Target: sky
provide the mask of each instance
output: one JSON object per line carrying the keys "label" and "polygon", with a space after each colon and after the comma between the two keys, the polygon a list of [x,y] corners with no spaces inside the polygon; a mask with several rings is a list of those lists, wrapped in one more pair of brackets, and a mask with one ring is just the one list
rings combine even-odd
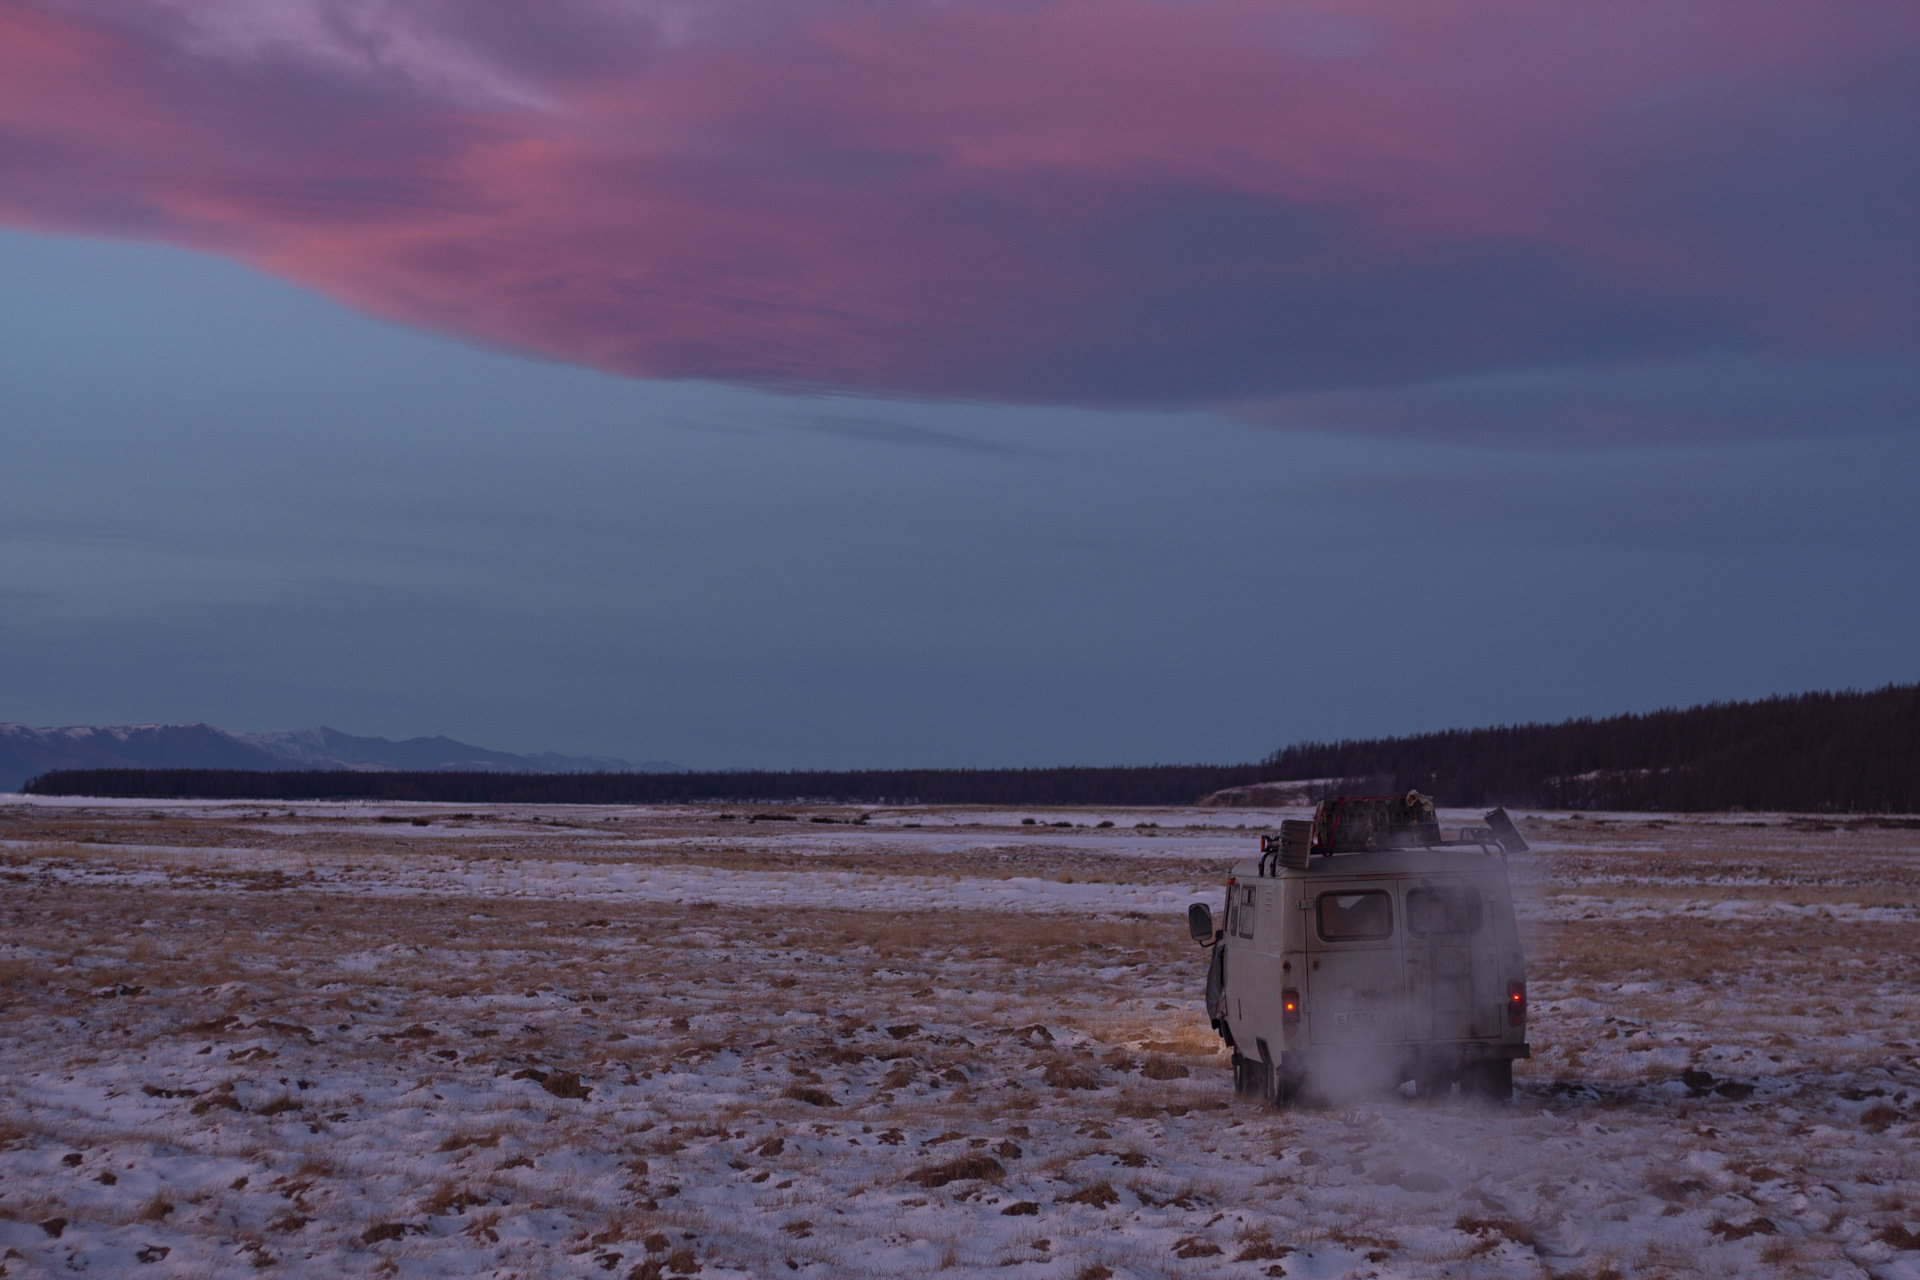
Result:
{"label": "sky", "polygon": [[1905,2],[1290,3],[1280,0],[462,0],[0,0],[0,720],[47,725],[204,721],[245,732],[307,726],[719,767],[1104,764],[1252,760],[1290,742],[1585,715],[1916,679],[1920,599],[1920,10]]}

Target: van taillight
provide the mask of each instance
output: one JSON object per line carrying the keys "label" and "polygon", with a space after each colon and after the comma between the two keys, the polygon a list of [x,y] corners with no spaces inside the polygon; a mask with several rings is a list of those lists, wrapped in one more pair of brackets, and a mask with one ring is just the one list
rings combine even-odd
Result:
{"label": "van taillight", "polygon": [[1282,1023],[1283,1031],[1290,1034],[1298,1030],[1300,1018],[1300,1000],[1298,991],[1289,989],[1282,992]]}
{"label": "van taillight", "polygon": [[1510,1026],[1524,1026],[1526,1017],[1526,990],[1524,982],[1511,982],[1509,986],[1508,1005],[1508,1015]]}

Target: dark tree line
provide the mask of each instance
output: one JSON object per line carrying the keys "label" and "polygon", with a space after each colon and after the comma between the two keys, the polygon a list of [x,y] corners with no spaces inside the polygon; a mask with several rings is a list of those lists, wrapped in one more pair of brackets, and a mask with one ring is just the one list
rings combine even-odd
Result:
{"label": "dark tree line", "polygon": [[903,803],[1020,806],[1120,805],[1141,806],[1185,805],[1206,792],[1257,781],[1262,775],[1259,765],[974,770],[760,771],[697,773],[526,774],[483,772],[274,772],[223,770],[81,770],[50,772],[26,784],[32,794],[146,798],[198,798],[256,800],[358,799],[471,803],[642,804],[710,802]]}
{"label": "dark tree line", "polygon": [[645,804],[711,802],[916,803],[1036,807],[1185,805],[1212,791],[1260,782],[1319,778],[1372,779],[1367,789],[1428,792],[1445,805],[1509,805],[1583,810],[1920,812],[1920,684],[1867,692],[1818,693],[1621,716],[1286,747],[1257,765],[1023,769],[544,774],[477,772],[264,771],[165,769],[72,770],[47,773],[25,785],[32,794],[252,800],[388,800],[457,803]]}
{"label": "dark tree line", "polygon": [[1867,692],[1817,693],[1605,718],[1434,733],[1401,738],[1292,745],[1263,762],[1276,778],[1390,776],[1395,791],[1417,788],[1453,805],[1501,804],[1568,809],[1715,811],[1742,809],[1808,812],[1920,812],[1920,684]]}

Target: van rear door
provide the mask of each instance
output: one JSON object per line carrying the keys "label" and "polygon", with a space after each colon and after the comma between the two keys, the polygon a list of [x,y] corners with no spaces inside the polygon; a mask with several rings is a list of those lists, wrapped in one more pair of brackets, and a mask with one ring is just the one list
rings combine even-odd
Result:
{"label": "van rear door", "polygon": [[1404,940],[1410,1011],[1418,1038],[1442,1041],[1498,1037],[1499,1001],[1494,990],[1496,955],[1487,894],[1470,878],[1408,880],[1404,893],[1406,924]]}
{"label": "van rear door", "polygon": [[1406,1001],[1401,959],[1400,910],[1389,881],[1376,881],[1347,886],[1317,887],[1308,902],[1307,948],[1308,964],[1306,1021],[1309,1043],[1315,1047],[1399,1042],[1406,1038]]}

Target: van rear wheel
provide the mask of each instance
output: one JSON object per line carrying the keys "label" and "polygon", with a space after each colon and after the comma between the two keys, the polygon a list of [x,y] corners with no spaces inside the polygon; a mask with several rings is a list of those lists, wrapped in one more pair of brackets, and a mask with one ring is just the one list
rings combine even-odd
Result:
{"label": "van rear wheel", "polygon": [[1471,1064],[1462,1072],[1461,1081],[1464,1091],[1497,1101],[1508,1101],[1512,1095],[1512,1062],[1509,1058],[1483,1060]]}

